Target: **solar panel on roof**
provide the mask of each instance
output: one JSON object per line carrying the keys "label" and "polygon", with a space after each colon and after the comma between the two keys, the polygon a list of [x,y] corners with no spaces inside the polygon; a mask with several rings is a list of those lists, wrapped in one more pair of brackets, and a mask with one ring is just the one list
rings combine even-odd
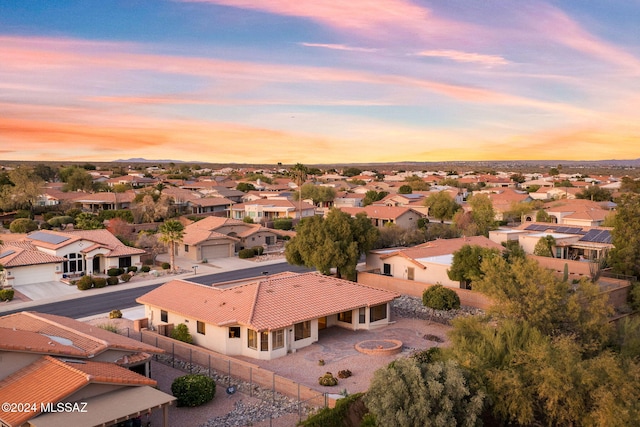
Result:
{"label": "solar panel on roof", "polygon": [[558,227],[557,226],[556,231],[562,233],[566,233],[569,228],[567,227]]}
{"label": "solar panel on roof", "polygon": [[590,230],[580,239],[580,241],[600,243],[611,243],[612,239],[611,235],[609,230],[601,230],[596,229]]}
{"label": "solar panel on roof", "polygon": [[70,237],[47,233],[39,231],[27,236],[31,239],[40,241],[56,245],[66,241],[70,239]]}
{"label": "solar panel on roof", "polygon": [[583,230],[580,228],[568,228],[567,233],[573,234],[577,234],[581,232]]}
{"label": "solar panel on roof", "polygon": [[0,258],[3,258],[12,254],[15,253],[15,250],[8,250],[0,254]]}
{"label": "solar panel on roof", "polygon": [[524,229],[526,230],[530,230],[532,231],[537,230],[537,225],[535,224],[533,224],[528,226]]}

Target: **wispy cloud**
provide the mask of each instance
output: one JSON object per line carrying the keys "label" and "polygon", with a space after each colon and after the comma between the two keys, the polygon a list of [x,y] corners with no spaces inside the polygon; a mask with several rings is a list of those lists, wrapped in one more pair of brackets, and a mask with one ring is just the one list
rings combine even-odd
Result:
{"label": "wispy cloud", "polygon": [[365,48],[348,46],[343,44],[330,44],[312,43],[302,42],[298,44],[306,47],[322,48],[334,50],[348,51],[361,52],[366,52],[371,53],[377,51],[377,49],[371,48]]}
{"label": "wispy cloud", "polygon": [[507,60],[500,56],[496,55],[489,55],[465,52],[454,50],[425,50],[416,54],[415,56],[444,58],[459,62],[470,63],[478,63],[489,66],[500,65],[505,65],[509,63]]}

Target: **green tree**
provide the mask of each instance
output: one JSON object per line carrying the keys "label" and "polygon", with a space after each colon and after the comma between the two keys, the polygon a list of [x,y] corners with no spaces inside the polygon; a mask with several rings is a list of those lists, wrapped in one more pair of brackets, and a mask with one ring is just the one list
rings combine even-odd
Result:
{"label": "green tree", "polygon": [[89,230],[100,229],[105,228],[103,223],[97,215],[91,213],[83,212],[75,217],[75,224],[74,228],[78,229]]}
{"label": "green tree", "polygon": [[398,194],[411,194],[412,192],[413,191],[411,186],[406,184],[401,186],[400,186],[398,190]]}
{"label": "green tree", "polygon": [[[427,191],[430,189],[430,185],[426,182],[420,177],[416,175],[410,175],[412,176],[408,176],[405,180],[407,186],[408,184],[412,190],[413,191]],[[410,193],[405,193],[408,194]]]}
{"label": "green tree", "polygon": [[591,186],[586,188],[581,192],[576,194],[576,198],[581,199],[585,199],[594,201],[599,202],[612,200],[612,191],[596,186]]}
{"label": "green tree", "polygon": [[484,393],[470,389],[464,373],[457,364],[452,361],[427,363],[420,363],[413,358],[402,358],[375,372],[368,391],[364,398],[366,405],[375,416],[377,425],[388,427],[402,427],[411,426],[422,427],[475,426],[481,424],[480,415],[483,407]]}
{"label": "green tree", "polygon": [[181,323],[177,325],[172,329],[171,334],[171,338],[187,343],[191,344],[193,342],[193,338],[189,331],[188,327],[185,323]]}
{"label": "green tree", "polygon": [[449,278],[460,282],[462,288],[470,289],[471,283],[480,279],[483,275],[481,267],[483,260],[493,257],[498,257],[501,253],[496,249],[484,248],[478,245],[467,245],[462,246],[459,250],[454,252],[451,267],[447,272]]}
{"label": "green tree", "polygon": [[63,186],[63,191],[93,191],[93,179],[86,169],[75,167],[69,167],[61,169],[60,175],[63,182],[66,182]]}
{"label": "green tree", "polygon": [[461,210],[461,206],[455,202],[455,200],[447,193],[443,191],[432,194],[425,199],[425,206],[429,207],[429,215],[440,220],[442,224],[446,220],[451,220],[457,211]]}
{"label": "green tree", "polygon": [[346,177],[352,177],[356,176],[361,175],[362,171],[361,169],[353,167],[349,167],[349,168],[344,169],[342,175]]}
{"label": "green tree", "polygon": [[294,200],[298,200],[301,196],[303,200],[307,199],[311,199],[315,205],[319,205],[323,203],[331,202],[335,199],[336,193],[334,188],[326,186],[317,185],[309,183],[303,185],[298,193],[294,194]]}
{"label": "green tree", "polygon": [[622,195],[618,201],[617,211],[613,220],[614,226],[611,232],[613,248],[609,251],[609,264],[616,273],[640,277],[640,195],[630,193]]}
{"label": "green tree", "polygon": [[37,164],[34,168],[34,173],[38,176],[44,181],[51,182],[56,178],[57,174],[56,170],[54,170],[51,166],[42,164]]}
{"label": "green tree", "polygon": [[241,191],[246,193],[247,192],[256,190],[254,185],[251,183],[245,182],[241,182],[236,186],[236,190]]}
{"label": "green tree", "polygon": [[552,218],[545,210],[541,209],[537,211],[536,216],[536,222],[550,223],[552,222]]}
{"label": "green tree", "polygon": [[357,263],[360,256],[372,248],[378,238],[378,231],[364,214],[359,214],[354,218],[335,208],[330,210],[325,218],[318,216],[303,219],[296,228],[297,234],[290,240],[285,249],[286,260],[292,264],[314,267],[323,274],[330,274],[331,268],[335,267],[337,277],[345,277],[353,280],[355,276]]}
{"label": "green tree", "polygon": [[44,181],[29,168],[21,166],[13,170],[9,171],[7,175],[9,182],[0,188],[0,209],[7,211],[21,209],[25,209],[32,213],[33,208],[37,203],[38,198],[42,195],[44,188]]}
{"label": "green tree", "polygon": [[534,255],[538,256],[549,257],[554,258],[554,248],[556,244],[555,238],[551,235],[547,235],[540,238],[536,244],[534,248]]}
{"label": "green tree", "polygon": [[163,243],[169,245],[170,263],[171,268],[174,272],[176,269],[175,260],[176,246],[184,239],[184,226],[179,220],[166,220],[159,228],[160,236],[158,240]]}
{"label": "green tree", "polygon": [[370,205],[375,202],[381,200],[389,194],[388,192],[384,191],[376,192],[378,191],[373,190],[369,190],[365,193],[365,197],[363,199],[363,206],[367,206]]}
{"label": "green tree", "polygon": [[490,198],[485,194],[476,194],[469,198],[468,199],[468,203],[471,208],[471,218],[476,227],[478,235],[488,236],[490,230],[492,230],[496,228],[495,212]]}

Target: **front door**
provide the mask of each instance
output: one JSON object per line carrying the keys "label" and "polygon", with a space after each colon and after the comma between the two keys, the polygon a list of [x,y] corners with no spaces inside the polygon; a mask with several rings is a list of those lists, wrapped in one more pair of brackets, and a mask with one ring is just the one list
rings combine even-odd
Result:
{"label": "front door", "polygon": [[93,259],[92,268],[93,274],[100,274],[101,271],[100,266],[100,257],[96,256],[95,255]]}

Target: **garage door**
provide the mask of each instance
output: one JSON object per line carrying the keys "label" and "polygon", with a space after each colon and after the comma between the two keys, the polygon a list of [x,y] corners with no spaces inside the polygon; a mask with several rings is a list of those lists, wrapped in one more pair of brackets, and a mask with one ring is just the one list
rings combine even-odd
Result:
{"label": "garage door", "polygon": [[230,244],[223,244],[221,245],[211,245],[202,247],[202,258],[207,260],[219,258],[225,258],[230,256]]}
{"label": "garage door", "polygon": [[60,280],[60,277],[55,274],[55,264],[43,264],[41,265],[35,265],[23,267],[12,268],[11,273],[14,279],[12,285],[17,286]]}

